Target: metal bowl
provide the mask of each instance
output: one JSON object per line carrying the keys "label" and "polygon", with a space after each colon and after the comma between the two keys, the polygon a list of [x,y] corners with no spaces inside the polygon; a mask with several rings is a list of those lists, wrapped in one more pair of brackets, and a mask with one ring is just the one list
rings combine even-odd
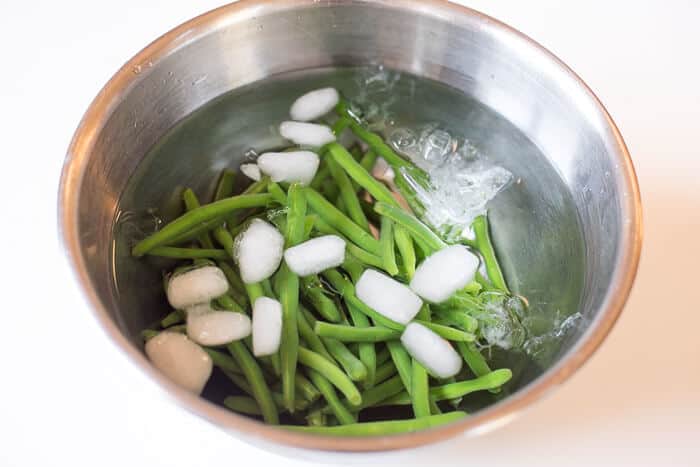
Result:
{"label": "metal bowl", "polygon": [[[535,42],[507,26],[472,10],[440,1],[243,1],[209,12],[174,29],[145,48],[116,73],[88,109],[69,148],[60,186],[60,233],[79,284],[111,341],[184,408],[247,440],[268,445],[344,451],[386,450],[427,444],[466,432],[474,434],[504,422],[567,379],[600,345],[622,310],[636,274],[642,238],[640,198],[631,158],[617,129],[599,100],[571,70]],[[402,112],[406,115],[452,122],[523,181],[503,193],[492,208],[497,244],[511,285],[546,310],[582,313],[581,323],[544,361],[523,363],[507,397],[455,424],[411,434],[365,438],[333,438],[287,432],[236,414],[180,389],[152,368],[142,352],[137,332],[158,310],[151,287],[157,287],[158,274],[113,249],[113,226],[120,210],[162,205],[174,185],[187,185],[200,188],[224,162],[233,165],[242,157],[242,150],[225,145],[244,129],[256,139],[255,124],[282,118],[292,96],[309,83],[301,78],[276,87],[276,100],[267,99],[260,112],[247,111],[226,125],[202,124],[189,128],[200,146],[175,145],[142,163],[146,154],[182,119],[221,95],[282,72],[377,64],[439,83]],[[124,287],[115,286],[112,270],[121,267]]]}

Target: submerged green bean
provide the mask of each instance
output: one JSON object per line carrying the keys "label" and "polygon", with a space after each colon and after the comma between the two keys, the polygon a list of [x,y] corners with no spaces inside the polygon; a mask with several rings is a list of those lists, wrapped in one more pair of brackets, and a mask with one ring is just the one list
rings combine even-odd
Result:
{"label": "submerged green bean", "polygon": [[184,321],[185,315],[183,311],[179,310],[174,310],[167,315],[161,320],[160,324],[162,328],[167,328],[174,325],[178,324]]}
{"label": "submerged green bean", "polygon": [[319,193],[309,187],[304,190],[304,193],[309,205],[317,215],[335,229],[341,233],[351,241],[369,252],[377,255],[381,254],[381,249],[378,241],[370,234],[344,214]]}
{"label": "submerged green bean", "polygon": [[[510,380],[512,376],[512,372],[508,369],[499,369],[477,378],[430,388],[429,395],[433,400],[438,401],[459,398],[473,392],[498,388]],[[411,399],[406,393],[402,393],[387,399],[383,401],[382,405],[406,405],[411,403]]]}
{"label": "submerged green bean", "polygon": [[335,323],[340,322],[341,318],[340,312],[335,303],[327,294],[316,275],[312,275],[301,278],[302,287],[301,290],[302,294],[313,307],[320,316],[327,320]]}
{"label": "submerged green bean", "polygon": [[435,333],[447,340],[460,342],[472,342],[476,339],[475,335],[470,333],[439,324],[416,319],[413,321],[421,324]]}
{"label": "submerged green bean", "polygon": [[[475,376],[480,377],[484,376],[490,373],[491,369],[481,353],[473,342],[457,342],[456,347],[462,357],[467,364],[467,365]],[[490,391],[497,394],[501,388],[492,388]]]}
{"label": "submerged green bean", "polygon": [[156,256],[179,259],[228,259],[229,256],[224,249],[192,248],[173,247],[165,246],[152,248],[146,255]]}
{"label": "submerged green bean", "polygon": [[359,327],[327,323],[319,321],[315,325],[314,330],[317,335],[324,337],[333,338],[343,342],[380,342],[399,339],[401,335],[401,331],[395,330],[379,326],[369,327]]}
{"label": "submerged green bean", "polygon": [[416,268],[416,256],[413,241],[405,228],[399,225],[395,225],[394,230],[394,237],[395,243],[400,253],[401,263],[409,281],[413,278]]}
{"label": "submerged green bean", "polygon": [[393,376],[398,373],[395,365],[393,361],[389,360],[384,362],[377,367],[375,375],[375,382],[380,383]]}
{"label": "submerged green bean", "polygon": [[286,429],[314,434],[344,436],[379,436],[414,432],[455,422],[465,417],[466,413],[459,411],[449,413],[429,416],[418,419],[386,421],[374,422],[363,422],[345,425],[333,426],[305,426],[283,425],[282,427]]}
{"label": "submerged green bean", "polygon": [[188,231],[200,224],[216,218],[221,218],[236,210],[251,207],[265,206],[273,200],[270,194],[258,194],[256,195],[242,195],[230,197],[189,211],[166,225],[160,230],[137,243],[132,250],[132,254],[137,257],[143,256],[155,247],[165,245],[178,235]]}
{"label": "submerged green bean", "polygon": [[261,416],[262,412],[255,399],[245,396],[227,396],[223,402],[224,406],[235,412],[255,416]]}
{"label": "submerged green bean", "polygon": [[410,357],[404,347],[399,341],[390,341],[386,343],[390,352],[392,360],[398,372],[406,391],[410,394],[412,390],[412,362]]}
{"label": "submerged green bean", "polygon": [[[294,377],[296,371],[299,340],[298,329],[299,279],[284,262],[281,267],[280,272],[281,277],[280,298],[283,314],[283,323],[282,341],[280,347],[280,352],[283,392],[286,406],[292,411],[295,398]],[[288,190],[287,230],[285,234],[285,247],[295,246],[303,241],[304,229],[304,222],[306,214],[306,199],[299,184],[292,184]]]}
{"label": "submerged green bean", "polygon": [[240,367],[236,362],[230,355],[225,353],[218,350],[207,347],[202,347],[205,351],[210,357],[212,361],[213,365],[223,370],[242,375],[243,373]]}
{"label": "submerged green bean", "polygon": [[412,383],[411,402],[415,417],[420,418],[428,416],[431,414],[428,379],[428,374],[426,370],[415,358],[412,362]]}
{"label": "submerged green bean", "polygon": [[358,225],[366,231],[369,231],[369,224],[360,204],[359,200],[350,179],[346,173],[334,158],[328,158],[326,161],[331,174],[339,189],[340,200],[342,199],[345,209],[351,219]]}
{"label": "submerged green bean", "polygon": [[486,270],[489,279],[493,286],[504,292],[510,293],[500,267],[490,238],[486,216],[480,215],[473,221],[472,226],[475,235],[477,248],[483,257]]}
{"label": "submerged green bean", "polygon": [[342,392],[352,405],[360,405],[362,401],[361,395],[353,383],[343,371],[324,357],[303,347],[298,347],[298,357],[300,363],[318,372],[327,379],[337,388]]}
{"label": "submerged green bean", "polygon": [[356,161],[348,151],[340,145],[336,143],[330,143],[327,147],[328,153],[356,183],[369,192],[375,199],[390,204],[397,205],[398,203],[389,190],[389,189],[376,179]]}
{"label": "submerged green bean", "polygon": [[[182,192],[182,197],[186,208],[186,212],[190,212],[201,207],[201,205],[196,195],[192,190],[188,188]],[[208,230],[200,233],[197,237],[198,241],[203,248],[208,249],[215,249]],[[217,227],[215,225],[212,229]]]}
{"label": "submerged green bean", "polygon": [[[367,374],[363,384],[364,388],[370,388],[374,385],[377,361],[377,359],[375,347],[373,343],[360,343],[358,352],[359,354],[360,360],[365,366]],[[369,327],[370,323],[366,315],[365,315],[353,306],[348,306],[348,310],[352,321],[356,328],[364,328]]]}
{"label": "submerged green bean", "polygon": [[331,383],[322,375],[311,368],[308,372],[309,376],[318,389],[326,400],[332,412],[335,416],[340,424],[351,424],[356,422],[356,418],[341,401],[337,394],[335,389]]}
{"label": "submerged green bean", "polygon": [[227,198],[233,195],[234,187],[234,183],[236,175],[235,171],[228,169],[224,169],[221,173],[214,194],[214,202],[222,199]]}
{"label": "submerged green bean", "polygon": [[392,276],[396,276],[399,271],[396,263],[393,222],[389,218],[383,217],[381,221],[380,236],[380,244],[382,248],[382,259],[383,269]]}
{"label": "submerged green bean", "polygon": [[274,424],[279,424],[279,419],[277,410],[268,386],[263,377],[261,369],[242,341],[235,341],[227,345],[230,351],[251,387],[252,394],[261,410],[264,419],[267,423]]}
{"label": "submerged green bean", "polygon": [[428,255],[440,250],[447,246],[432,230],[412,215],[401,209],[392,205],[378,201],[375,205],[375,211],[379,214],[389,218],[407,230],[416,241],[418,243],[428,250],[424,252]]}

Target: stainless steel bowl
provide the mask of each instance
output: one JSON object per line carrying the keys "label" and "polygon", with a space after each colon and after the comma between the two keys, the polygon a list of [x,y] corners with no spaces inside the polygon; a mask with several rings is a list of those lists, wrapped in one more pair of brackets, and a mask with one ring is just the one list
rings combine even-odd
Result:
{"label": "stainless steel bowl", "polygon": [[[429,443],[466,432],[476,433],[504,422],[567,379],[600,345],[622,310],[636,274],[642,238],[640,199],[634,171],[621,135],[598,99],[571,70],[535,42],[507,26],[477,12],[444,2],[399,0],[355,1],[243,1],[217,9],[177,27],[146,47],[117,72],[88,109],[69,148],[60,186],[60,232],[77,279],[111,341],[185,408],[252,442],[317,449],[357,451],[397,449]],[[114,253],[112,230],[120,202],[141,207],[160,204],[173,186],[183,184],[201,187],[223,160],[236,165],[225,153],[242,157],[242,150],[222,150],[229,135],[284,113],[285,105],[268,104],[267,112],[246,113],[228,127],[195,127],[200,136],[209,131],[208,146],[194,156],[174,144],[171,152],[139,165],[149,150],[180,120],[221,94],[284,72],[376,63],[450,86],[405,111],[453,122],[469,121],[466,132],[524,181],[493,208],[498,244],[508,276],[515,289],[541,302],[583,314],[582,324],[543,365],[526,365],[511,395],[455,424],[414,434],[355,439],[321,437],[283,431],[235,414],[180,389],[152,368],[142,353],[136,330],[155,314],[149,289],[158,279],[153,272]],[[123,267],[127,287],[118,292],[113,280],[113,267]],[[142,177],[130,194],[123,192],[133,174]],[[293,82],[281,96],[281,103],[296,92]]]}

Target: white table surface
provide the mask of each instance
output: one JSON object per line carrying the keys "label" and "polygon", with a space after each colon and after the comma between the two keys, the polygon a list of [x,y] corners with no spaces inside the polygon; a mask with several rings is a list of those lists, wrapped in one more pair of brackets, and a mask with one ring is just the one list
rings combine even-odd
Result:
{"label": "white table surface", "polygon": [[[56,235],[56,194],[60,167],[71,135],[91,99],[117,68],[152,39],[183,21],[222,3],[215,0],[38,1],[4,2],[0,10],[0,134],[3,142],[0,194],[0,232],[5,270],[1,273],[3,294],[0,335],[0,465],[198,466],[203,465],[309,465],[303,458],[286,459],[244,444],[169,403],[155,387],[105,340],[71,281]],[[582,2],[473,0],[466,3],[509,23],[545,45],[576,70],[598,94],[618,124],[633,156],[644,196],[645,241],[639,276],[625,312],[602,348],[570,381],[509,425],[478,438],[461,438],[438,446],[379,457],[383,464],[417,465],[437,462],[473,466],[526,465],[700,465],[700,293],[696,265],[700,259],[700,31],[700,3],[692,1]],[[320,461],[331,464],[347,458],[320,455]],[[350,458],[363,463],[377,458]]]}

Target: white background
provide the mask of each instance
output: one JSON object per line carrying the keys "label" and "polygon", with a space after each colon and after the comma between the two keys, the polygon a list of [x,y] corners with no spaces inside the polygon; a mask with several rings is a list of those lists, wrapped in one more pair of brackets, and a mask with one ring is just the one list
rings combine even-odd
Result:
{"label": "white background", "polygon": [[[62,1],[4,2],[0,8],[0,232],[3,256],[0,346],[0,462],[2,466],[38,465],[165,466],[280,464],[282,458],[242,443],[165,401],[157,388],[107,343],[73,285],[58,243],[56,228],[56,192],[61,164],[70,138],[84,110],[101,87],[123,62],[160,34],[195,15],[223,3],[215,0],[139,0],[95,1]],[[700,259],[700,3],[691,0],[618,2],[504,1],[474,0],[466,3],[511,24],[545,45],[578,72],[605,103],[629,144],[641,184],[645,216],[644,254],[634,292],[617,326],[597,354],[569,382],[506,427],[476,439],[461,439],[416,451],[354,460],[410,465],[440,462],[464,465],[700,465],[700,289],[696,264]],[[342,459],[325,455],[316,458],[331,464]],[[287,465],[307,465],[298,457]]]}

